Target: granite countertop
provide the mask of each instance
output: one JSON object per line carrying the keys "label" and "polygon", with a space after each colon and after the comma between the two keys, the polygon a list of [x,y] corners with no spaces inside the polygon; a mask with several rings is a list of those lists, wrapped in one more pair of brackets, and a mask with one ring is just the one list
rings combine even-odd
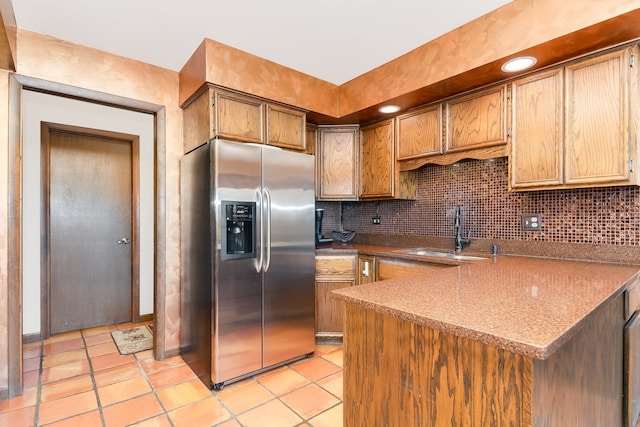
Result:
{"label": "granite countertop", "polygon": [[[372,310],[537,359],[546,359],[576,333],[591,313],[624,291],[626,283],[639,274],[640,266],[569,260],[500,255],[484,255],[487,259],[478,261],[456,262],[448,268],[407,278],[399,278],[337,290],[332,293],[340,300],[365,307]],[[400,248],[355,245],[351,247],[319,249],[316,253],[323,254],[356,252],[416,259],[396,252]]]}

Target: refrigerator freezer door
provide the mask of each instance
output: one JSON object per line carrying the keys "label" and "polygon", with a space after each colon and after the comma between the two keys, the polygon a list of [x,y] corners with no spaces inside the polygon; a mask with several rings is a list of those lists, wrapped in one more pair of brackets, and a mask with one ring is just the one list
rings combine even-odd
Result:
{"label": "refrigerator freezer door", "polygon": [[261,148],[251,145],[217,140],[213,140],[213,194],[211,198],[214,202],[211,207],[216,235],[213,244],[214,261],[213,266],[214,287],[212,321],[212,382],[216,384],[262,369],[262,286],[258,263],[262,249],[258,233],[255,240],[257,248],[256,257],[221,260],[221,228],[225,222],[221,208],[221,202],[225,200],[255,202],[257,214],[255,232],[260,233]]}
{"label": "refrigerator freezer door", "polygon": [[265,258],[265,264],[268,268],[264,275],[264,303],[263,307],[264,323],[263,358],[266,367],[313,352],[315,348],[314,322],[315,312],[314,292],[315,256],[314,225],[315,215],[314,156],[279,150],[263,148],[263,184],[270,210],[264,221],[266,230],[265,240],[270,242],[270,249]]}

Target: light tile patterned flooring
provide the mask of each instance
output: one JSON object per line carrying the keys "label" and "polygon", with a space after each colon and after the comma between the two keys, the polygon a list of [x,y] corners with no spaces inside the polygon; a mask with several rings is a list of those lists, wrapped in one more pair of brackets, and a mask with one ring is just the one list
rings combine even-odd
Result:
{"label": "light tile patterned flooring", "polygon": [[44,341],[25,345],[23,353],[25,390],[22,396],[0,402],[0,426],[20,427],[24,426],[83,427],[103,426],[110,427],[134,425],[149,427],[154,426],[195,427],[208,426],[231,427],[246,426],[269,427],[308,426],[321,427],[342,427],[342,347],[338,345],[318,345],[313,356],[225,387],[220,391],[211,391],[199,380],[179,356],[160,361],[154,361],[151,350],[129,355],[120,355],[110,335],[111,330],[133,327],[132,323],[114,326],[96,328],[56,335]]}

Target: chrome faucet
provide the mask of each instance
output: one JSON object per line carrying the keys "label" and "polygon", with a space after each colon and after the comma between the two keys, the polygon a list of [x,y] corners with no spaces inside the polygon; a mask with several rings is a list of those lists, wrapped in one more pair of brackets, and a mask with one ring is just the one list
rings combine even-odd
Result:
{"label": "chrome faucet", "polygon": [[471,241],[470,240],[470,231],[466,239],[462,238],[461,216],[461,212],[460,205],[457,205],[455,209],[455,220],[454,224],[455,234],[455,248],[456,252],[461,252],[464,246],[469,245]]}

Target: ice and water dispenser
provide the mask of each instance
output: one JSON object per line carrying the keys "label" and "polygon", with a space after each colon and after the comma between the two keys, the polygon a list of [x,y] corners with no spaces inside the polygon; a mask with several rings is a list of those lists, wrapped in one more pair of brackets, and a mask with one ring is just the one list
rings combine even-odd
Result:
{"label": "ice and water dispenser", "polygon": [[252,258],[256,258],[256,240],[255,236],[256,230],[255,216],[256,210],[256,202],[222,201],[223,226],[222,231],[221,259]]}

